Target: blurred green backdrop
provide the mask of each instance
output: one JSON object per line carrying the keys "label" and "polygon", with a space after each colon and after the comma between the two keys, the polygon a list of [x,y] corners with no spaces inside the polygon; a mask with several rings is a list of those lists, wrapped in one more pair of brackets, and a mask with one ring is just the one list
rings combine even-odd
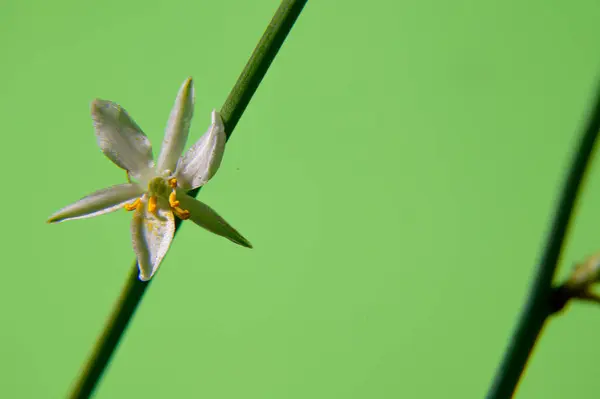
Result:
{"label": "blurred green backdrop", "polygon": [[[189,224],[183,227],[140,307],[97,392],[97,398],[479,398],[484,395],[516,321],[547,230],[555,200],[589,106],[599,69],[600,3],[596,0],[411,1],[310,1],[233,135],[219,173],[200,195],[255,244],[251,252]],[[129,236],[130,214],[124,212],[51,226],[43,223],[53,211],[97,189],[124,181],[124,176],[96,147],[88,105],[95,96],[123,104],[158,148],[179,85],[190,74],[196,81],[197,104],[190,142],[206,131],[210,110],[221,106],[277,6],[279,1],[157,2],[4,0],[0,5],[2,168],[5,172],[3,207],[0,354],[0,398],[64,398],[96,340],[129,272],[133,256]],[[600,390],[596,367],[600,352],[600,307],[575,303],[545,329],[517,398],[560,398],[593,395]],[[600,249],[600,165],[594,164],[560,270],[563,277],[574,263]]]}

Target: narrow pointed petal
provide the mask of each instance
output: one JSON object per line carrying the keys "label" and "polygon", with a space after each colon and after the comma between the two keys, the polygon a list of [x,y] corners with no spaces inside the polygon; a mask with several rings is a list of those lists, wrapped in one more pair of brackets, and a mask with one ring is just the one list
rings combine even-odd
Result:
{"label": "narrow pointed petal", "polygon": [[177,190],[177,198],[180,202],[180,207],[190,211],[190,220],[211,232],[224,237],[236,243],[245,247],[252,248],[252,244],[230,225],[215,211],[207,205],[185,194],[182,190]]}
{"label": "narrow pointed petal", "polygon": [[169,204],[165,199],[159,198],[157,205],[156,214],[148,211],[147,200],[143,201],[141,206],[136,209],[131,225],[132,241],[140,272],[139,277],[141,281],[148,281],[155,274],[170,246],[175,230],[174,217],[170,209]]}
{"label": "narrow pointed petal", "polygon": [[55,213],[48,219],[48,223],[55,223],[70,220],[86,218],[96,216],[114,211],[120,208],[126,203],[134,200],[142,195],[144,190],[136,184],[123,184],[113,186],[97,191],[62,209]]}
{"label": "narrow pointed petal", "polygon": [[91,103],[91,112],[98,144],[105,155],[119,167],[128,171],[134,178],[138,178],[153,166],[153,159],[151,143],[141,129],[122,107],[115,103],[108,101],[97,99]]}
{"label": "narrow pointed petal", "polygon": [[182,84],[171,112],[157,164],[157,170],[162,171],[167,170],[174,171],[178,160],[182,153],[186,143],[189,133],[194,106],[194,90],[192,78],[190,77]]}
{"label": "narrow pointed petal", "polygon": [[189,191],[205,184],[217,171],[221,162],[225,148],[226,139],[225,128],[220,114],[215,110],[212,111],[212,123],[208,130],[186,153],[179,161],[177,167],[176,176],[182,187]]}

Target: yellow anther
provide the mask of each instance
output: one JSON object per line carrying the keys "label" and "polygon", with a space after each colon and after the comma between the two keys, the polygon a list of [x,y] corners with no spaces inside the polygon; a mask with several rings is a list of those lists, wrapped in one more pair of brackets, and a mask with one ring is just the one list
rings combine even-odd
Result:
{"label": "yellow anther", "polygon": [[172,178],[168,180],[168,183],[171,188],[175,189],[177,186],[177,180],[176,178]]}
{"label": "yellow anther", "polygon": [[[170,193],[169,198],[169,203],[174,212],[177,217],[183,220],[187,220],[190,216],[190,212],[179,207],[180,203],[181,202],[176,199],[176,192],[175,187],[172,192]],[[170,179],[169,183],[172,187],[173,186],[171,182],[175,180],[175,185],[176,187],[176,179]]]}
{"label": "yellow anther", "polygon": [[155,214],[157,207],[157,200],[156,196],[151,196],[148,201],[148,211]]}
{"label": "yellow anther", "polygon": [[127,203],[124,205],[124,209],[128,211],[132,211],[136,209],[140,206],[141,203],[139,198],[133,202],[131,203]]}
{"label": "yellow anther", "polygon": [[184,210],[178,207],[173,207],[173,210],[176,216],[181,219],[184,220],[185,220],[189,219],[190,215],[190,213],[188,210]]}
{"label": "yellow anther", "polygon": [[174,208],[179,206],[180,202],[176,199],[176,191],[174,190],[170,193],[169,198],[169,200],[170,206]]}

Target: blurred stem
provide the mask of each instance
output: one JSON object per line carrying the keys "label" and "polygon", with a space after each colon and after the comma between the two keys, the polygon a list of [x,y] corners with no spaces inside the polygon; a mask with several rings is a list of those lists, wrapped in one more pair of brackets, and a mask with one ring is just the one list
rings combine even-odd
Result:
{"label": "blurred stem", "polygon": [[[230,136],[280,48],[307,1],[308,0],[283,0],[272,19],[222,108],[221,115],[225,124],[228,140]],[[144,294],[150,282],[143,282],[138,279],[138,273],[137,260],[133,265],[125,286],[105,327],[78,380],[71,393],[70,398],[89,398],[92,394],[133,315]],[[199,188],[189,193],[194,197],[198,194]],[[179,230],[181,220],[177,220],[175,233]]]}
{"label": "blurred stem", "polygon": [[573,158],[571,168],[564,185],[559,203],[556,210],[552,226],[525,305],[508,347],[487,396],[488,399],[502,399],[511,398],[515,391],[521,375],[530,356],[537,340],[548,317],[560,309],[568,299],[562,297],[561,291],[553,288],[552,284],[573,210],[584,179],[585,173],[593,152],[600,127],[600,87],[598,87],[594,106],[580,140],[579,147]]}

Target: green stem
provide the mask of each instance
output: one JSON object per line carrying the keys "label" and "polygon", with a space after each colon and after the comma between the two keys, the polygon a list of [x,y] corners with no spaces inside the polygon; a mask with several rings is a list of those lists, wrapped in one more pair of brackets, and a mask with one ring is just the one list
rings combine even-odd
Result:
{"label": "green stem", "polygon": [[571,168],[563,187],[561,198],[556,210],[552,226],[526,303],[521,313],[520,318],[488,394],[487,399],[504,399],[512,397],[515,391],[521,375],[531,354],[535,344],[547,319],[557,310],[555,296],[557,292],[552,286],[554,276],[568,229],[573,209],[576,205],[577,197],[596,143],[596,139],[600,130],[600,86],[596,95],[594,107],[580,140],[579,147],[573,158]]}
{"label": "green stem", "polygon": [[[280,5],[232,90],[221,110],[221,115],[225,124],[228,140],[230,136],[280,48],[307,1],[308,0],[283,0]],[[134,261],[129,277],[112,313],[107,322],[104,331],[97,342],[71,393],[70,398],[89,398],[92,394],[103,373],[106,368],[150,282],[143,282],[138,279],[138,272],[137,261]],[[194,197],[198,194],[199,188],[188,193]],[[177,232],[181,224],[179,219],[174,232]]]}

